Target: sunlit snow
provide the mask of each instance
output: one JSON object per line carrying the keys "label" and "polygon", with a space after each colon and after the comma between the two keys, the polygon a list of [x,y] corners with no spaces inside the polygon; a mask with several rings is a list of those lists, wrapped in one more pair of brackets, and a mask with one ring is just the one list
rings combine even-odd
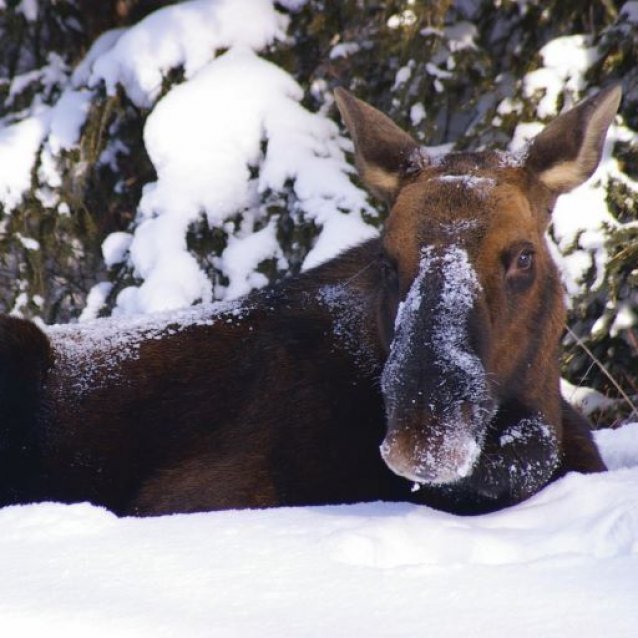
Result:
{"label": "sunlit snow", "polygon": [[118,519],[104,510],[84,504],[70,505],[43,504],[0,509],[0,623],[6,636],[96,637],[219,636],[259,637],[304,636],[312,637],[366,635],[374,637],[424,635],[439,637],[500,636],[563,638],[634,637],[638,621],[638,423],[613,431],[601,432],[598,438],[612,471],[598,475],[570,475],[519,506],[489,515],[463,518],[408,504],[373,503],[350,506],[220,512],[145,519]]}

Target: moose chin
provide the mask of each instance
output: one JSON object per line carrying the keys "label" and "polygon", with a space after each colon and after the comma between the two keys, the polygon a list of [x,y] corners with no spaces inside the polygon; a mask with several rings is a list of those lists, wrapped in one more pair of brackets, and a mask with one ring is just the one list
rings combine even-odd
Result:
{"label": "moose chin", "polygon": [[356,165],[362,182],[389,210],[382,236],[360,245],[315,268],[230,303],[205,305],[158,315],[39,329],[31,321],[0,316],[0,505],[51,500],[66,502],[89,501],[123,515],[153,515],[232,508],[345,503],[374,500],[409,500],[461,514],[485,512],[518,503],[568,471],[596,472],[605,470],[586,421],[561,398],[559,390],[559,343],[565,320],[564,293],[544,236],[557,198],[588,180],[600,161],[605,136],[619,106],[621,90],[613,85],[556,118],[516,156],[501,151],[455,152],[434,158],[382,113],[339,88],[335,99],[354,143]]}

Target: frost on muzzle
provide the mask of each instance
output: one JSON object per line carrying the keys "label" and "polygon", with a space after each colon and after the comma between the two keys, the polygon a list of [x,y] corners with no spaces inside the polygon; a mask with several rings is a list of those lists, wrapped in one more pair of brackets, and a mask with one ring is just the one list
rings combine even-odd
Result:
{"label": "frost on muzzle", "polygon": [[387,419],[387,434],[380,448],[383,459],[392,471],[412,481],[429,484],[447,484],[456,482],[470,475],[479,456],[487,427],[494,413],[494,403],[489,392],[486,371],[477,353],[472,350],[468,332],[474,306],[481,291],[480,283],[464,249],[456,246],[442,248],[428,247],[422,250],[418,272],[396,315],[394,337],[381,380]]}

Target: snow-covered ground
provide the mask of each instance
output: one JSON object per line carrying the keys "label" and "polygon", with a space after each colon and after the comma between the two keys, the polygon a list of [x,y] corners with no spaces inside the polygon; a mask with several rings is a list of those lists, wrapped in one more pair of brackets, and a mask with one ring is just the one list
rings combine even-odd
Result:
{"label": "snow-covered ground", "polygon": [[414,505],[378,503],[349,506],[221,512],[147,519],[118,519],[103,509],[85,505],[42,504],[7,508],[0,511],[0,627],[2,636],[180,637],[387,636],[469,637],[536,636],[564,638],[630,638],[638,634],[638,422],[614,431],[599,432],[598,439],[611,471],[601,475],[570,475],[518,507],[485,516],[464,519]]}

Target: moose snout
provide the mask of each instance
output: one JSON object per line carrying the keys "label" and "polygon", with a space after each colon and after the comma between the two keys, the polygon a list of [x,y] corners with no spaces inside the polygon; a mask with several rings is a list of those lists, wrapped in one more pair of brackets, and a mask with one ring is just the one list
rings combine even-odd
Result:
{"label": "moose snout", "polygon": [[455,431],[427,435],[422,431],[416,431],[409,429],[390,429],[380,447],[381,456],[388,467],[396,474],[414,482],[437,485],[454,483],[470,475],[481,452],[481,446],[478,438],[460,427]]}

